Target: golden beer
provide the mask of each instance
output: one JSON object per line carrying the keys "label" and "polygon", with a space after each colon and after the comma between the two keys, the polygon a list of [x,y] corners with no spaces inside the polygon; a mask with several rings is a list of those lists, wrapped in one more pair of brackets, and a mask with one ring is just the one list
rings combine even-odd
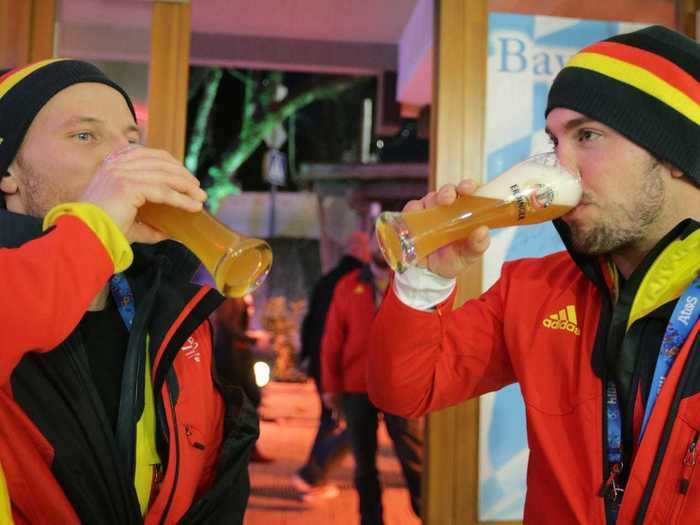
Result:
{"label": "golden beer", "polygon": [[264,241],[244,236],[226,227],[204,210],[194,213],[160,204],[147,203],[139,209],[138,216],[139,220],[163,232],[188,247],[199,259],[215,279],[216,287],[222,294],[232,297],[241,297],[253,291],[263,282],[269,271],[272,263],[272,252],[270,246]]}
{"label": "golden beer", "polygon": [[578,204],[582,193],[580,177],[563,168],[552,153],[534,156],[514,166],[488,184],[478,189],[473,195],[459,196],[451,206],[439,206],[425,210],[401,213],[389,212],[382,213],[377,220],[376,230],[381,250],[391,268],[400,273],[438,249],[458,240],[466,238],[477,227],[484,225],[493,228],[534,224],[548,221],[561,216]]}

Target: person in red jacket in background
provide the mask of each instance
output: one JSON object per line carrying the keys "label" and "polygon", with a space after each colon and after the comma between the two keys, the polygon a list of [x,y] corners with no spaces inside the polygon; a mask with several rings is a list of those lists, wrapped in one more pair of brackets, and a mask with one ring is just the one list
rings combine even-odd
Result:
{"label": "person in red jacket in background", "polygon": [[[327,318],[321,346],[321,384],[323,401],[337,419],[343,419],[347,425],[355,465],[354,482],[359,498],[359,508],[362,525],[378,525],[383,523],[381,488],[376,464],[378,419],[380,412],[368,398],[366,376],[369,341],[369,328],[388,285],[390,274],[389,269],[380,252],[375,238],[372,239],[370,263],[345,275],[336,286]],[[421,419],[409,419],[384,412],[383,417],[401,467],[409,492],[413,510],[419,517],[421,510],[421,483],[423,440],[423,425]]]}
{"label": "person in red jacket in background", "polygon": [[[499,280],[481,296],[453,309],[455,277],[484,253],[490,243],[486,226],[429,256],[421,265],[398,275],[373,324],[368,375],[370,397],[379,407],[410,417],[433,412],[518,381],[526,407],[529,454],[524,522],[529,525],[697,524],[700,520],[700,480],[695,466],[700,428],[700,99],[700,43],[659,25],[597,42],[574,55],[556,77],[548,95],[545,126],[558,160],[582,176],[583,197],[577,206],[554,223],[568,250],[542,257],[510,261],[503,266]],[[449,185],[405,206],[406,211],[450,205],[458,195],[474,192],[475,184],[465,181],[457,187]]]}
{"label": "person in red jacket in background", "polygon": [[328,313],[336,286],[342,277],[368,263],[369,259],[369,235],[363,231],[354,231],[347,241],[345,248],[346,253],[332,269],[321,277],[314,287],[308,303],[308,309],[301,326],[301,349],[299,360],[307,365],[308,374],[313,380],[321,406],[318,429],[306,462],[296,472],[292,478],[292,484],[299,493],[302,500],[308,503],[337,497],[340,491],[336,485],[328,481],[329,472],[350,453],[350,444],[347,428],[341,428],[338,423],[322,400],[321,373],[321,345]]}

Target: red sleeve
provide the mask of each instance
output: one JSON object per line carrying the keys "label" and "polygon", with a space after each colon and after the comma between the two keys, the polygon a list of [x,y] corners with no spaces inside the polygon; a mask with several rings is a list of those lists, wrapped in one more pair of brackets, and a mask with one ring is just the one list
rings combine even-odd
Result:
{"label": "red sleeve", "polygon": [[2,278],[2,297],[0,301],[0,316],[5,334],[0,359],[0,384],[4,384],[16,365],[26,352],[52,349],[63,341],[77,325],[90,303],[114,271],[113,262],[97,236],[79,219],[69,216],[58,218],[56,227],[43,236],[15,249],[0,249],[0,274]]}
{"label": "red sleeve", "polygon": [[321,387],[323,392],[334,393],[339,393],[343,391],[343,376],[342,353],[345,342],[345,317],[343,307],[343,278],[336,287],[325,324],[321,347]]}
{"label": "red sleeve", "polygon": [[452,310],[452,297],[433,312],[418,311],[403,304],[392,290],[388,293],[372,326],[368,367],[368,392],[373,403],[387,412],[411,418],[457,404],[472,397],[496,390],[516,380],[505,345],[503,333],[503,301],[500,281],[480,297]]}

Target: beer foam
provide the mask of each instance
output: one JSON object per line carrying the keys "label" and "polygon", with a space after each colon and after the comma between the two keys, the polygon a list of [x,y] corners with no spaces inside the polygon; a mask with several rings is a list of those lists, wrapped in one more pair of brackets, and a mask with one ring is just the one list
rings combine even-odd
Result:
{"label": "beer foam", "polygon": [[579,203],[582,193],[580,177],[555,162],[544,163],[535,159],[539,157],[534,157],[515,165],[476,191],[473,195],[497,199],[502,199],[516,184],[522,192],[527,192],[529,188],[538,185],[544,186],[553,192],[553,199],[551,204],[572,207]]}

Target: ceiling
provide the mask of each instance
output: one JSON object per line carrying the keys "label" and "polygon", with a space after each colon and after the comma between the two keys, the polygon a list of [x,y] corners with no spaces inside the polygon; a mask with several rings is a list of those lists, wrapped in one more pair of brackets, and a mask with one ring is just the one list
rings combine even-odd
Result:
{"label": "ceiling", "polygon": [[[397,43],[412,12],[417,0],[192,0],[192,31],[197,32],[307,40],[373,43]],[[148,0],[63,0],[62,5],[61,21],[69,24],[102,24],[108,21],[110,26],[135,27],[148,27],[150,23],[150,12],[152,3]]]}
{"label": "ceiling", "polygon": [[[385,71],[399,71],[398,100],[419,107],[431,99],[433,0],[192,0],[190,60],[192,64],[242,68],[351,74],[374,74]],[[152,0],[62,0],[59,22],[59,54],[90,60],[146,64],[149,59]],[[588,19],[653,22],[674,26],[675,0],[615,0],[611,2],[584,2],[578,0],[489,0],[489,11],[536,14]]]}

